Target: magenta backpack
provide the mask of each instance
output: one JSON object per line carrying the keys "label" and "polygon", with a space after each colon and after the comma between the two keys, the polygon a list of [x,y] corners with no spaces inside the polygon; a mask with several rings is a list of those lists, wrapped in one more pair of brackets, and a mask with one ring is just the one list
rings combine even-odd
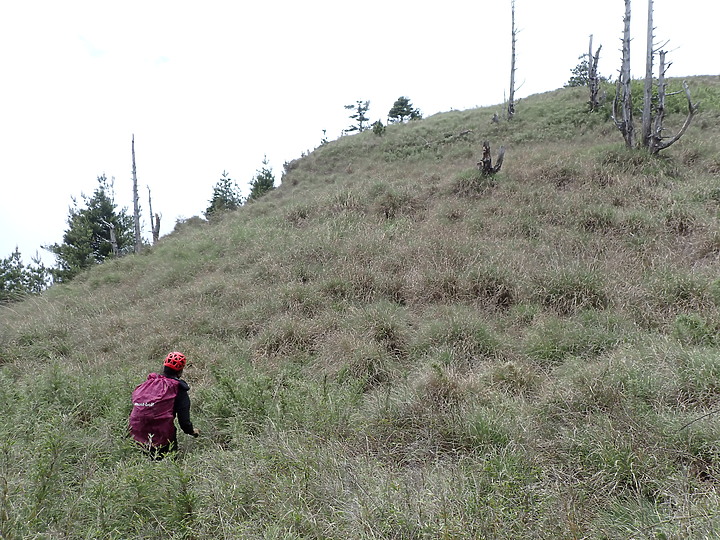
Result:
{"label": "magenta backpack", "polygon": [[146,381],[137,386],[132,394],[132,401],[133,407],[129,420],[129,427],[131,435],[137,442],[154,446],[163,446],[175,440],[176,434],[174,423],[174,402],[178,392],[179,380],[165,377],[155,373],[150,373]]}

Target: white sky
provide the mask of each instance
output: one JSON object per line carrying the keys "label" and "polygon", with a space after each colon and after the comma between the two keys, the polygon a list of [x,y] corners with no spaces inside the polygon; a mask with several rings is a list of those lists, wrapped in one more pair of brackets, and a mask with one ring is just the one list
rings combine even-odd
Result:
{"label": "white sky", "polygon": [[[439,112],[501,103],[508,89],[510,56],[510,0],[446,0],[439,2],[312,0],[170,0],[81,1],[77,0],[0,0],[0,258],[8,257],[17,244],[27,264],[37,250],[48,264],[55,260],[39,246],[62,241],[72,196],[91,195],[101,174],[115,178],[116,202],[132,211],[131,138],[134,133],[138,182],[144,219],[144,235],[148,237],[147,185],[152,189],[153,210],[163,215],[161,235],[172,231],[177,218],[202,214],[224,169],[245,191],[266,154],[279,183],[283,164],[318,146],[325,130],[332,141],[351,123],[343,106],[359,100],[370,100],[369,118],[384,120],[395,99],[404,94],[427,116]],[[589,34],[602,49],[600,72],[615,77],[619,64],[624,4],[622,0],[516,0],[518,98],[562,87],[588,46]],[[720,74],[716,36],[720,5],[717,0],[655,0],[655,23],[658,41],[670,40],[671,76]],[[633,77],[644,74],[646,1],[635,0],[633,18]]]}

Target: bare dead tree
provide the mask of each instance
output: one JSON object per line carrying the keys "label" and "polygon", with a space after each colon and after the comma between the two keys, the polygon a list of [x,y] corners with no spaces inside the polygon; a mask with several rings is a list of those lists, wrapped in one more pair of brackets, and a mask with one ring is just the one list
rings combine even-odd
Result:
{"label": "bare dead tree", "polygon": [[148,196],[149,210],[151,218],[151,226],[152,232],[153,244],[155,244],[159,241],[160,221],[160,216],[157,214],[153,214],[151,198],[151,193],[150,188],[151,187],[147,186],[148,192]]}
{"label": "bare dead tree", "polygon": [[648,0],[647,30],[646,43],[646,67],[644,83],[643,100],[642,125],[642,145],[647,148],[650,143],[652,124],[652,110],[653,76],[654,42],[653,11],[653,0]]}
{"label": "bare dead tree", "polygon": [[622,134],[625,141],[626,147],[631,148],[634,146],[634,127],[632,113],[631,78],[630,69],[630,31],[631,9],[631,0],[625,0],[624,32],[622,42],[622,61],[620,73],[616,87],[616,93],[613,102],[613,119],[615,124]]}
{"label": "bare dead tree", "polygon": [[141,250],[141,241],[140,226],[139,205],[137,183],[136,166],[134,144],[134,133],[132,136],[132,165],[133,187],[134,220],[134,230],[135,242],[134,253],[139,254]]}
{"label": "bare dead tree", "polygon": [[602,47],[602,45],[600,45],[594,55],[592,51],[593,45],[593,35],[590,34],[588,54],[588,81],[590,97],[589,101],[590,107],[590,111],[595,111],[600,105],[598,96],[600,85],[600,77],[597,68]]}
{"label": "bare dead tree", "polygon": [[[668,67],[665,61],[666,51],[659,50],[660,60],[657,103],[653,109],[653,63],[656,52],[654,41],[653,12],[653,0],[648,0],[648,19],[646,65],[644,84],[642,127],[642,139],[638,145],[655,154],[677,142],[687,129],[698,108],[692,101],[687,82],[682,83],[688,103],[688,114],[683,125],[676,135],[665,141],[662,133],[665,114],[665,106],[666,88],[665,77]],[[613,120],[623,135],[627,147],[631,148],[635,146],[630,85],[630,0],[625,0],[625,13],[621,71],[613,106]],[[620,120],[619,102],[622,98],[622,119]]]}
{"label": "bare dead tree", "polygon": [[493,167],[489,141],[483,141],[483,153],[481,161],[477,163],[477,167],[484,175],[489,176],[493,175],[500,171],[503,163],[505,151],[504,146],[501,146],[499,151],[497,160],[495,165]]}
{"label": "bare dead tree", "polygon": [[160,225],[161,217],[157,212],[154,216],[154,222],[151,217],[152,225],[152,230],[153,244],[156,244],[159,240]]}
{"label": "bare dead tree", "polygon": [[111,247],[112,247],[113,254],[116,258],[118,256],[119,252],[115,229],[115,225],[101,218],[100,220],[109,230]]}
{"label": "bare dead tree", "polygon": [[663,142],[663,123],[665,115],[665,107],[666,89],[665,74],[670,65],[666,67],[665,62],[666,51],[661,50],[659,53],[659,64],[658,95],[654,121],[654,127],[649,138],[648,147],[651,154],[656,154],[660,151],[670,146],[679,140],[686,131],[698,109],[698,105],[693,103],[691,97],[688,85],[686,81],[683,82],[683,88],[688,104],[688,114],[681,128],[674,136]]}
{"label": "bare dead tree", "polygon": [[511,35],[512,39],[511,44],[511,65],[509,97],[507,107],[507,119],[511,120],[515,113],[515,83],[516,61],[516,50],[517,32],[515,24],[515,0],[511,0]]}

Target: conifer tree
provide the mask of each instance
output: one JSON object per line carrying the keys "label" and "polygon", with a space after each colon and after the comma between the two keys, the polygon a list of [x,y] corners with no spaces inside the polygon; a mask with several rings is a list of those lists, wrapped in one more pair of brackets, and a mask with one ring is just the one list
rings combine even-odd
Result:
{"label": "conifer tree", "polygon": [[370,101],[362,101],[358,100],[355,105],[351,104],[345,106],[346,109],[355,111],[355,113],[349,116],[350,119],[355,120],[357,124],[352,125],[344,131],[348,133],[356,131],[363,132],[367,127],[366,123],[370,121],[366,114],[369,111]]}
{"label": "conifer tree", "polygon": [[388,122],[402,123],[408,120],[414,120],[421,119],[422,115],[419,109],[414,108],[409,98],[401,95],[394,103],[393,106],[388,113]]}
{"label": "conifer tree", "polygon": [[571,70],[571,76],[567,83],[563,86],[568,87],[580,87],[589,85],[589,63],[585,55],[582,55],[578,58],[582,61]]}
{"label": "conifer tree", "polygon": [[219,212],[235,210],[243,204],[243,200],[238,186],[229,176],[229,172],[223,171],[221,178],[214,187],[212,197],[207,208],[204,213],[206,218],[209,219]]}
{"label": "conifer tree", "polygon": [[251,190],[248,198],[248,202],[254,201],[275,188],[274,184],[275,180],[273,173],[266,156],[265,155],[262,163],[262,167],[257,173],[250,183]]}
{"label": "conifer tree", "polygon": [[33,264],[27,265],[23,264],[19,249],[17,248],[8,258],[0,259],[0,304],[22,299],[27,294],[39,293],[48,287],[51,282],[50,270],[46,268],[37,255],[32,260]]}
{"label": "conifer tree", "polygon": [[97,177],[98,185],[91,198],[81,194],[85,207],[80,207],[77,200],[73,197],[73,206],[69,209],[68,228],[64,234],[62,243],[44,247],[56,256],[58,267],[51,270],[55,281],[62,282],[70,280],[81,271],[101,262],[117,253],[122,254],[132,251],[134,243],[133,220],[127,213],[126,209],[117,210],[111,185],[108,185],[106,175]]}

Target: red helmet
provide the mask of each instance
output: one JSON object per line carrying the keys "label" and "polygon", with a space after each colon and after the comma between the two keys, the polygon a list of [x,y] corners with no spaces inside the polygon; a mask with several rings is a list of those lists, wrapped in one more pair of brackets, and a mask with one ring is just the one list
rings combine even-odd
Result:
{"label": "red helmet", "polygon": [[186,364],[186,357],[181,353],[176,351],[168,354],[164,362],[164,366],[169,367],[174,370],[179,371],[183,370]]}

